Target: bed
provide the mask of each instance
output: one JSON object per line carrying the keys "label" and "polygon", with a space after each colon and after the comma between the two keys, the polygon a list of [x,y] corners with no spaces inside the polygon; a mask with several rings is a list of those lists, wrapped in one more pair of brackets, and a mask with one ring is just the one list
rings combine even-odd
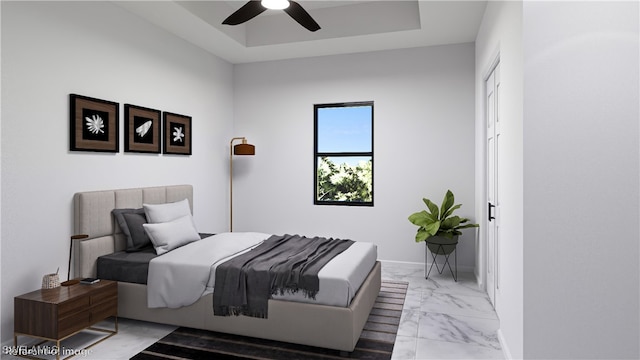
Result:
{"label": "bed", "polygon": [[[268,318],[260,318],[245,316],[213,316],[213,293],[207,293],[191,305],[174,308],[148,306],[148,289],[144,281],[118,282],[118,313],[120,317],[254,337],[333,349],[343,352],[353,352],[380,289],[381,279],[381,264],[375,258],[370,270],[364,275],[360,285],[344,306],[318,304],[314,301],[296,301],[285,297],[268,300]],[[179,202],[187,198],[191,212],[193,208],[193,189],[190,184],[128,189],[80,192],[74,195],[74,233],[90,235],[85,239],[74,240],[74,277],[96,277],[98,259],[122,252],[127,245],[125,237],[112,214],[113,209],[140,208],[145,204],[163,204]]]}

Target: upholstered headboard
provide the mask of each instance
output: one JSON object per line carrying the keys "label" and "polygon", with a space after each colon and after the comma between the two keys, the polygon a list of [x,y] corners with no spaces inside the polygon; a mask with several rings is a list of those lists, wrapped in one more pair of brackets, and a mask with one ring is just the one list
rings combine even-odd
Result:
{"label": "upholstered headboard", "polygon": [[75,193],[74,198],[74,234],[88,234],[88,238],[74,241],[74,260],[73,271],[74,277],[95,277],[97,257],[125,249],[126,240],[112,214],[112,209],[127,208],[140,208],[145,204],[155,204],[168,203],[188,199],[193,214],[193,189],[191,185],[173,185],[167,186],[83,192]]}

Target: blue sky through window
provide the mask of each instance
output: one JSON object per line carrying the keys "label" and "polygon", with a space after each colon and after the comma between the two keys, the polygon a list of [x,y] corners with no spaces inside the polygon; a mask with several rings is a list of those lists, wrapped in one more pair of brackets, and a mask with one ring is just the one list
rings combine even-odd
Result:
{"label": "blue sky through window", "polygon": [[352,107],[334,107],[318,108],[317,118],[318,122],[318,152],[372,152],[372,106],[354,106]]}

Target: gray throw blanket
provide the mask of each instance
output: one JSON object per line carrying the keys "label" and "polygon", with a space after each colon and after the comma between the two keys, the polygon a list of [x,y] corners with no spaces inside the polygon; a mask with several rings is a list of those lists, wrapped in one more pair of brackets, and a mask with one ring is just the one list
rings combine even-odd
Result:
{"label": "gray throw blanket", "polygon": [[349,247],[354,242],[350,240],[330,239],[320,237],[308,238],[297,235],[287,235],[281,236],[273,235],[251,251],[242,254],[221,264],[216,268],[213,301],[214,315],[228,316],[233,315],[244,315],[262,318],[268,318],[268,299],[274,294],[294,293],[302,290],[305,296],[314,299],[319,289],[318,273],[326,263]]}

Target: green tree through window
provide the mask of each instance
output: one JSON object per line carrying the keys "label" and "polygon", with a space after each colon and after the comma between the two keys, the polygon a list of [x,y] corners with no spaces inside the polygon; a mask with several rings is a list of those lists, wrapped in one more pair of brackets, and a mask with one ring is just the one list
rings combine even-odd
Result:
{"label": "green tree through window", "polygon": [[314,106],[315,140],[315,163],[314,167],[315,175],[315,204],[342,205],[354,205],[373,206],[373,102],[360,102],[356,103],[324,104]]}

